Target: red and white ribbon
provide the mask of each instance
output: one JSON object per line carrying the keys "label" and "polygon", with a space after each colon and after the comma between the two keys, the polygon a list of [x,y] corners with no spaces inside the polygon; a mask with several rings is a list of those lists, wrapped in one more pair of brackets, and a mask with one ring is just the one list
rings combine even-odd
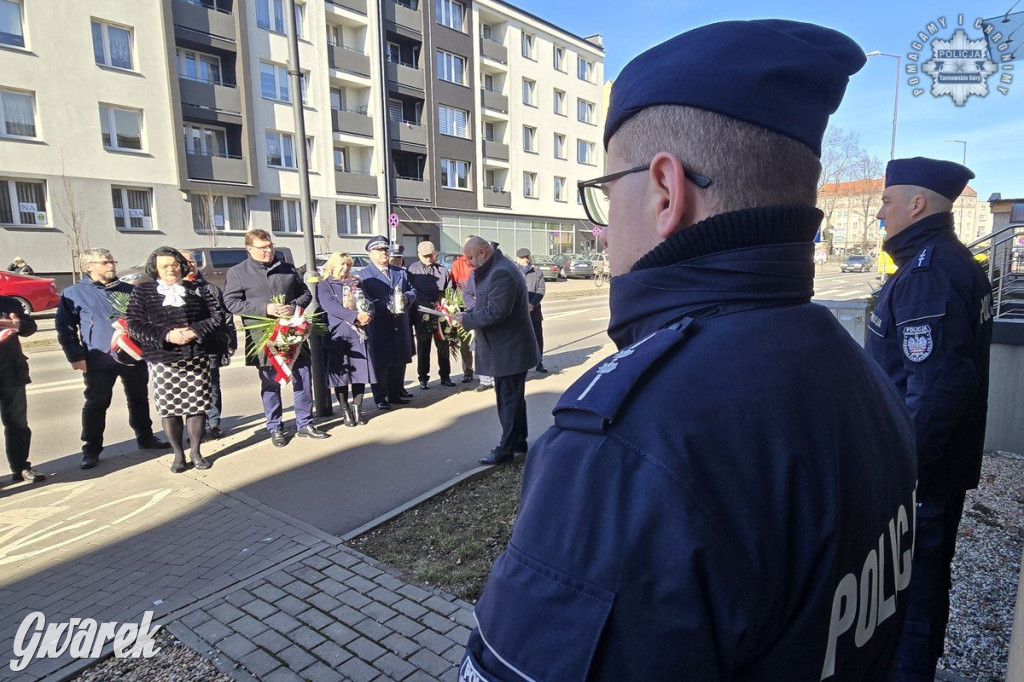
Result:
{"label": "red and white ribbon", "polygon": [[[272,333],[265,349],[270,364],[275,370],[275,380],[283,387],[292,379],[291,367],[301,350],[302,345],[312,328],[311,324],[306,318],[304,308],[298,307],[291,318],[277,320]],[[284,338],[293,337],[294,341],[290,343],[285,343]]]}
{"label": "red and white ribbon", "polygon": [[129,335],[125,318],[118,318],[112,324],[114,331],[112,338],[110,349],[111,352],[123,351],[132,358],[137,361],[142,360],[142,350]]}

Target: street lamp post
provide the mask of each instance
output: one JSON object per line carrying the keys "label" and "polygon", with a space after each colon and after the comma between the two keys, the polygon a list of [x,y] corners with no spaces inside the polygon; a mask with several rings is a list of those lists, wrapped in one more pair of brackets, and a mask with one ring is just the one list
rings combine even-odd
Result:
{"label": "street lamp post", "polygon": [[[960,236],[963,241],[970,241],[968,240],[964,240],[963,230],[964,230],[963,216],[964,204],[964,198],[962,194],[959,198],[960,202],[959,219]],[[958,143],[963,145],[962,156],[962,165],[966,166],[966,161],[967,141],[956,139],[948,139],[944,142],[949,142]]]}
{"label": "street lamp post", "polygon": [[896,54],[886,53],[879,51],[867,52],[865,56],[869,57],[876,56],[885,56],[897,59],[896,66],[896,70],[895,93],[891,140],[890,160],[895,158],[898,116],[899,92],[901,65],[902,57]]}

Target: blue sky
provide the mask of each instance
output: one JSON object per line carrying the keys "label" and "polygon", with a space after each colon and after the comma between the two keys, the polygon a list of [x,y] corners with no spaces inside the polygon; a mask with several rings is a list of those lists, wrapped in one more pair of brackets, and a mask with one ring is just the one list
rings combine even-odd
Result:
{"label": "blue sky", "polygon": [[[604,36],[606,78],[613,79],[633,56],[674,35],[703,24],[730,19],[785,18],[823,24],[848,34],[868,52],[877,51],[903,55],[903,65],[917,33],[943,16],[951,27],[940,31],[937,37],[946,38],[952,33],[959,15],[963,13],[969,39],[980,35],[972,26],[974,19],[1005,15],[1014,4],[1014,0],[951,3],[946,0],[928,3],[899,0],[852,0],[836,3],[810,3],[785,0],[716,2],[684,0],[560,0],[512,0],[513,4],[583,37],[597,32]],[[958,139],[967,141],[967,164],[978,176],[971,183],[983,201],[997,191],[1005,197],[1024,197],[1024,55],[1021,51],[1020,71],[1006,96],[993,90],[998,76],[989,78],[990,93],[985,97],[970,96],[960,108],[948,96],[936,98],[928,91],[932,79],[924,75],[926,93],[914,98],[905,73],[900,77],[896,157],[923,156],[962,161],[963,145],[944,140]],[[871,56],[863,69],[853,76],[842,105],[832,119],[832,124],[859,133],[863,147],[884,161],[889,159],[896,74],[896,58]],[[921,60],[931,57],[930,47],[925,47]],[[1016,35],[1024,46],[1024,27]],[[1013,11],[1024,11],[1024,0]]]}

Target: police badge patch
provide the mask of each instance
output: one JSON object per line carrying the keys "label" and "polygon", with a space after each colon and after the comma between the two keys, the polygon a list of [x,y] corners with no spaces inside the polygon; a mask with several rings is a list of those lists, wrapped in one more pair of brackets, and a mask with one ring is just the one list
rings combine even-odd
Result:
{"label": "police badge patch", "polygon": [[925,361],[930,355],[934,347],[931,326],[929,325],[924,325],[920,326],[909,326],[904,328],[903,350],[906,357],[912,362],[919,363]]}

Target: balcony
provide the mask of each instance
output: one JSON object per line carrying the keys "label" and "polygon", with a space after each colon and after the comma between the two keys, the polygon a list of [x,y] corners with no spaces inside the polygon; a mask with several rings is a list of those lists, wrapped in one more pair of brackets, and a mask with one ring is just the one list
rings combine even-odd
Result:
{"label": "balcony", "polygon": [[346,133],[358,135],[366,137],[373,137],[374,133],[372,119],[364,113],[347,110],[332,110],[332,131],[340,133]]}
{"label": "balcony", "polygon": [[237,87],[212,82],[195,80],[179,76],[179,83],[182,103],[192,105],[211,110],[229,112],[237,114],[241,113],[241,95]]}
{"label": "balcony", "polygon": [[490,188],[484,188],[482,193],[483,205],[486,207],[511,209],[511,193],[500,189]]}
{"label": "balcony", "polygon": [[409,199],[426,202],[430,200],[430,189],[429,184],[426,180],[414,178],[397,177],[395,180],[395,193],[397,198],[404,199]]}
{"label": "balcony", "polygon": [[485,139],[483,142],[483,156],[486,158],[509,162],[509,149],[508,145],[495,141]]}
{"label": "balcony", "polygon": [[423,70],[415,67],[399,63],[389,62],[386,64],[388,81],[399,85],[420,91],[424,91],[425,87],[425,79]]}
{"label": "balcony", "polygon": [[351,10],[359,14],[367,15],[367,0],[328,0],[328,4]]}
{"label": "balcony", "polygon": [[395,142],[425,146],[427,145],[427,129],[422,125],[410,122],[400,121],[389,121],[389,138]]}
{"label": "balcony", "polygon": [[392,23],[399,27],[409,29],[417,33],[422,33],[422,17],[421,12],[406,5],[398,3],[393,0],[384,0],[383,7],[384,20]]}
{"label": "balcony", "polygon": [[372,196],[378,196],[378,190],[377,177],[368,173],[336,170],[335,175],[336,192],[339,194],[352,194]]}
{"label": "balcony", "polygon": [[339,45],[328,44],[328,59],[330,67],[358,75],[369,77],[370,73],[370,57],[363,52],[352,48]]}
{"label": "balcony", "polygon": [[189,179],[241,184],[248,184],[248,167],[244,158],[232,156],[213,156],[190,153],[186,153],[187,174]]}
{"label": "balcony", "polygon": [[480,42],[481,52],[482,56],[502,63],[507,65],[508,59],[508,50],[503,44],[488,38],[481,38]]}
{"label": "balcony", "polygon": [[236,40],[235,20],[233,14],[210,8],[184,0],[178,0],[173,7],[173,20],[175,25],[198,32],[227,39],[232,41]]}
{"label": "balcony", "polygon": [[507,113],[508,111],[508,98],[499,91],[495,90],[489,90],[485,88],[481,88],[482,98],[482,104],[484,108],[490,109]]}

